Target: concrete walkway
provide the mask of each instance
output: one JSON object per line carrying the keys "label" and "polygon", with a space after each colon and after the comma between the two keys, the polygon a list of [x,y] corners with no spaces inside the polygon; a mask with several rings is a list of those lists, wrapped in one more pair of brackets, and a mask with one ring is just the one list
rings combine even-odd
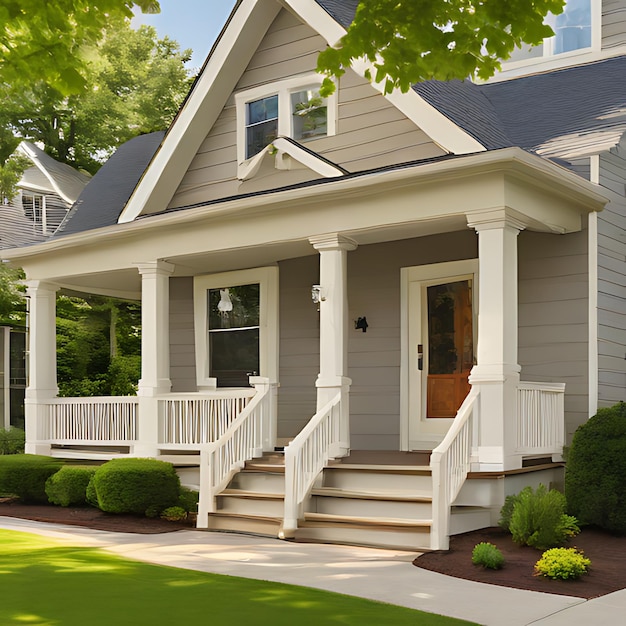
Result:
{"label": "concrete walkway", "polygon": [[511,589],[453,578],[416,568],[411,564],[417,553],[411,552],[322,544],[297,544],[266,538],[191,530],[151,535],[115,533],[0,516],[0,528],[39,534],[70,544],[100,548],[128,558],[165,565],[202,571],[312,587],[362,597],[430,612],[464,619],[488,626],[615,626],[626,623],[626,589],[589,601],[578,598]]}

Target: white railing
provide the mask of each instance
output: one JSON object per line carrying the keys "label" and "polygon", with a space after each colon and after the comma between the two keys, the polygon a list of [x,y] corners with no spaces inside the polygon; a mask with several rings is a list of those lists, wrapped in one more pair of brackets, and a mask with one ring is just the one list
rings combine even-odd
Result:
{"label": "white railing", "polygon": [[561,454],[564,443],[564,398],[565,384],[559,383],[536,383],[522,382],[518,385],[517,397],[516,452],[520,454]]}
{"label": "white railing", "polygon": [[159,434],[159,443],[177,446],[197,445],[210,443],[219,439],[256,394],[255,388],[239,389],[219,390],[197,394],[170,394],[166,397],[159,399],[159,413],[160,417]]}
{"label": "white railing", "polygon": [[268,435],[264,432],[269,420],[269,414],[271,410],[271,385],[258,385],[256,394],[216,441],[207,444],[200,449],[200,496],[198,508],[197,528],[208,528],[208,514],[216,510],[216,495],[227,486],[234,474],[244,467],[245,462],[263,454],[263,442],[268,440]]}
{"label": "white railing", "polygon": [[479,392],[477,387],[473,387],[459,409],[452,425],[444,439],[432,452],[430,463],[433,487],[431,541],[431,550],[447,550],[449,546],[449,531],[450,509],[464,482],[470,469],[472,451],[476,444],[476,431],[479,421]]}
{"label": "white railing", "polygon": [[67,445],[75,443],[96,445],[107,444],[116,445],[133,443],[137,438],[137,412],[138,400],[136,396],[116,397],[53,398],[45,401],[40,414],[42,421],[38,427],[39,439],[54,444],[63,444]]}
{"label": "white railing", "polygon": [[285,450],[285,483],[284,518],[280,536],[287,539],[297,528],[298,520],[302,515],[302,506],[316,479],[328,460],[337,456],[341,447],[347,447],[347,442],[342,442],[342,393],[340,392],[314,415],[305,427]]}

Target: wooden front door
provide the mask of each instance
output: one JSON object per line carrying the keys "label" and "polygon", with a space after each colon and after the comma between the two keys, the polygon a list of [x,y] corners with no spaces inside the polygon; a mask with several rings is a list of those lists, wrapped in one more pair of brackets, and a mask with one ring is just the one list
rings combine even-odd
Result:
{"label": "wooden front door", "polygon": [[427,338],[422,354],[423,362],[422,367],[426,366],[426,418],[450,418],[455,416],[458,409],[469,392],[468,377],[474,361],[473,321],[472,308],[472,279],[461,280],[426,286]]}

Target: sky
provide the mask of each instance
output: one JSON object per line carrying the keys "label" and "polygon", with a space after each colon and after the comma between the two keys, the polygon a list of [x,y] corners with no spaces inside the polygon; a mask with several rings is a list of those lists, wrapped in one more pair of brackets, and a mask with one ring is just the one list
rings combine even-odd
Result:
{"label": "sky", "polygon": [[235,0],[160,0],[161,13],[154,15],[144,15],[139,12],[132,21],[132,26],[137,27],[141,24],[147,24],[155,27],[160,38],[167,36],[179,42],[182,50],[189,48],[193,50],[192,61],[187,65],[191,69],[201,67],[215,40],[219,34],[235,4]]}

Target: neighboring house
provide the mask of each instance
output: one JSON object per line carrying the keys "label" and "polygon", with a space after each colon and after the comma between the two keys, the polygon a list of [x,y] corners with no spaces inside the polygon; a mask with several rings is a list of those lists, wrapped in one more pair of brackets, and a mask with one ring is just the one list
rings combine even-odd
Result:
{"label": "neighboring house", "polygon": [[[590,35],[577,38],[584,49],[570,51],[546,41],[555,56],[512,63],[492,84],[428,83],[386,97],[364,79],[365,65],[346,72],[329,100],[318,99],[317,53],[342,37],[358,3],[335,0],[242,0],[236,8],[169,132],[136,138],[121,148],[92,180],[60,230],[46,243],[4,251],[3,256],[27,271],[30,301],[30,379],[27,395],[27,450],[76,458],[103,458],[127,454],[173,459],[185,481],[201,488],[198,526],[279,534],[286,537],[421,548],[446,548],[449,534],[493,524],[505,495],[528,485],[560,480],[555,463],[574,430],[601,406],[623,398],[626,381],[626,225],[624,152],[626,144],[626,2],[587,3]],[[55,292],[61,288],[142,300],[142,373],[138,398],[56,399],[54,320]],[[286,448],[284,478],[268,456],[240,473],[245,462],[293,439]],[[353,464],[328,463],[352,452]],[[407,467],[411,459],[427,458],[425,466]]]}
{"label": "neighboring house", "polygon": [[[54,233],[90,178],[64,163],[58,162],[32,143],[23,140],[15,152],[30,160],[32,165],[25,170],[18,186],[18,194],[7,204],[0,203],[0,249],[9,248],[43,242]],[[25,328],[2,326],[0,330],[0,428],[10,426],[24,428],[24,397],[26,382]]]}

